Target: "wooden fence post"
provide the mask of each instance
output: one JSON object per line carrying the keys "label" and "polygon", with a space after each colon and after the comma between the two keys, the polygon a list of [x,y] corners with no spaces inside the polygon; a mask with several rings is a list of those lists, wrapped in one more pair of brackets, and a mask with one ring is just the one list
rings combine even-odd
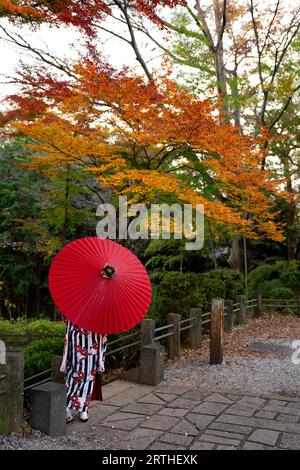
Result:
{"label": "wooden fence post", "polygon": [[224,313],[224,330],[227,331],[232,331],[234,326],[233,306],[233,300],[229,299],[226,299],[224,302],[224,309],[226,309],[226,311]]}
{"label": "wooden fence post", "polygon": [[193,326],[189,329],[189,346],[193,349],[197,349],[201,348],[202,338],[202,308],[191,308],[189,314],[190,312],[190,318],[194,318],[194,319],[190,321]]}
{"label": "wooden fence post", "polygon": [[237,298],[238,301],[240,305],[239,306],[239,310],[237,313],[237,322],[238,324],[242,324],[246,323],[246,296],[244,295],[239,295]]}
{"label": "wooden fence post", "polygon": [[141,346],[152,344],[153,342],[155,331],[155,320],[151,319],[146,319],[141,322]]}
{"label": "wooden fence post", "polygon": [[262,316],[262,296],[260,292],[258,292],[257,295],[257,304],[255,310],[255,316],[259,317]]}
{"label": "wooden fence post", "polygon": [[179,314],[173,313],[169,313],[168,316],[168,324],[172,324],[173,326],[168,331],[173,333],[173,334],[167,337],[167,346],[168,354],[169,358],[173,358],[177,356],[180,352],[180,327],[181,315]]}
{"label": "wooden fence post", "polygon": [[221,298],[213,298],[211,302],[211,315],[210,338],[210,364],[221,364],[223,361],[223,343],[224,335],[223,333],[224,329],[224,300]]}

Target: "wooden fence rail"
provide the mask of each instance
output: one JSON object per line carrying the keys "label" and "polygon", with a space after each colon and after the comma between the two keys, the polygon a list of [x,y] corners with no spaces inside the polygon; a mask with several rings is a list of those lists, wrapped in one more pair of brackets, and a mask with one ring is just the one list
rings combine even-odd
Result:
{"label": "wooden fence rail", "polygon": [[[188,317],[182,319],[179,313],[168,313],[168,324],[156,327],[154,319],[146,319],[142,321],[139,330],[129,333],[109,342],[106,356],[117,354],[134,347],[140,349],[140,365],[134,379],[142,383],[158,383],[163,377],[163,358],[166,354],[170,358],[175,358],[180,352],[182,336],[184,334],[190,347],[196,349],[201,349],[203,330],[210,330],[210,364],[222,364],[224,344],[224,331],[231,332],[236,324],[241,325],[246,322],[249,310],[252,310],[254,316],[260,317],[266,307],[284,308],[288,307],[296,309],[296,313],[300,318],[300,295],[295,299],[263,299],[259,293],[256,298],[248,299],[241,295],[235,303],[230,299],[212,298],[210,312],[203,312],[201,308],[191,308]],[[19,383],[22,374],[18,373],[18,389],[20,393],[16,393],[9,394],[8,389],[5,384],[9,382],[9,374],[12,369],[4,366],[0,371],[0,378],[3,379],[0,384],[0,411],[7,408],[7,403],[15,396],[18,404],[13,408],[17,414],[20,410],[20,394],[33,388],[37,385],[52,380],[59,382],[64,379],[58,371],[60,357],[56,356],[51,368],[36,375],[22,380],[22,388]],[[39,339],[47,337],[62,337],[62,335],[51,335],[26,334],[22,335],[8,334],[2,335],[0,331],[0,338],[9,343],[19,344],[20,337],[24,337],[28,340]],[[13,427],[8,419],[4,427],[0,428],[0,434]],[[18,353],[18,363],[23,365],[22,353]],[[127,341],[126,345],[121,343]]]}

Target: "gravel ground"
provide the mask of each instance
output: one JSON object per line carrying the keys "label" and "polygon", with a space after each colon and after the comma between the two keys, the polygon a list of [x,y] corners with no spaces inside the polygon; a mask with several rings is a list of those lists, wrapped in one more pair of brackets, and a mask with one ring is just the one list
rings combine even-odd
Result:
{"label": "gravel ground", "polygon": [[209,336],[204,337],[202,348],[198,351],[187,350],[175,361],[168,361],[168,366],[165,370],[165,383],[169,385],[190,385],[205,391],[215,391],[248,393],[260,395],[272,393],[300,397],[300,365],[293,364],[291,356],[295,351],[292,347],[292,340],[300,340],[300,318],[293,316],[285,316],[275,312],[271,312],[258,319],[253,318],[248,320],[246,325],[235,327],[233,331],[224,335],[224,360],[222,365],[209,365]]}
{"label": "gravel ground", "polygon": [[100,429],[95,427],[89,428],[89,432],[84,435],[81,433],[66,436],[52,437],[46,435],[38,431],[34,431],[25,425],[22,432],[6,436],[0,436],[0,450],[100,450],[113,449],[116,442],[116,450],[117,448],[117,443],[123,438],[127,431],[122,431],[115,429]]}
{"label": "gravel ground", "polygon": [[[216,391],[246,393],[260,395],[272,393],[291,396],[300,397],[300,365],[292,364],[291,355],[293,351],[291,348],[291,353],[285,357],[275,357],[274,353],[271,357],[243,357],[236,355],[225,355],[223,364],[217,365],[209,365],[209,356],[203,356],[196,358],[183,360],[168,367],[165,371],[165,378],[164,383],[170,385],[181,385],[190,386],[206,391]],[[290,342],[277,340],[270,343],[274,346],[287,346],[291,344]]]}
{"label": "gravel ground", "polygon": [[[203,344],[201,350],[195,351],[187,349],[182,351],[180,356],[174,361],[168,361],[163,384],[190,386],[205,391],[218,391],[236,393],[247,393],[256,395],[275,394],[300,397],[300,365],[293,364],[291,357],[294,350],[290,347],[293,339],[300,339],[300,319],[295,317],[288,317],[272,312],[259,319],[249,319],[246,325],[237,327],[230,333],[225,333],[224,342],[225,355],[223,365],[209,365],[209,336],[204,337]],[[111,449],[128,432],[114,429],[101,429],[92,426],[86,436],[75,432],[64,437],[51,438],[37,431],[33,431],[25,425],[21,433],[8,436],[0,436],[0,449],[5,450],[14,449],[18,450],[27,449],[40,450],[44,449],[55,450],[64,449],[68,450],[77,449]]]}

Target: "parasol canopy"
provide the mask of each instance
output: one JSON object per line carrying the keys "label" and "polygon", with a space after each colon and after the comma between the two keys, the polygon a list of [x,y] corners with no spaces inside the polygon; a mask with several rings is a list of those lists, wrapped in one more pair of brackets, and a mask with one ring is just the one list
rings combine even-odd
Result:
{"label": "parasol canopy", "polygon": [[64,247],[53,259],[49,273],[49,287],[51,295],[57,307],[66,318],[79,327],[89,331],[104,334],[114,334],[131,329],[143,319],[149,308],[151,301],[151,283],[147,272],[144,266],[132,252],[115,242],[108,239],[102,239],[94,237],[88,237],[73,241]]}

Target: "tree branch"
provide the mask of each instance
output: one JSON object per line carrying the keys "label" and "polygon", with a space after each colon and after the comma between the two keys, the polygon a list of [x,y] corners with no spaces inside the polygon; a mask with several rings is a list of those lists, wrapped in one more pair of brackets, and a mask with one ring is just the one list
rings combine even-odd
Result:
{"label": "tree branch", "polygon": [[1,24],[0,28],[4,33],[7,37],[1,38],[7,42],[12,43],[23,49],[25,49],[31,52],[37,56],[40,60],[47,64],[52,66],[61,71],[65,73],[69,76],[75,78],[67,64],[63,62],[58,58],[48,52],[32,47],[20,34],[16,33],[14,35],[6,30]]}
{"label": "tree branch", "polygon": [[293,98],[293,97],[298,90],[300,90],[300,83],[298,86],[293,89],[291,94],[287,100],[286,101],[278,115],[274,119],[269,126],[270,131],[271,130],[281,118],[287,109]]}

